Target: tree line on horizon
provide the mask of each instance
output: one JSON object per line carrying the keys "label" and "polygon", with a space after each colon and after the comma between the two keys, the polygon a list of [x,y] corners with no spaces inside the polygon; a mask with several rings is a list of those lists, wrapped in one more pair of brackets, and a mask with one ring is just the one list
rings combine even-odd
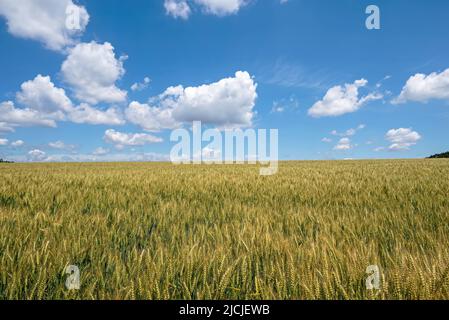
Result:
{"label": "tree line on horizon", "polygon": [[433,155],[429,157],[429,159],[444,158],[449,158],[449,151],[447,152],[446,152],[438,154]]}

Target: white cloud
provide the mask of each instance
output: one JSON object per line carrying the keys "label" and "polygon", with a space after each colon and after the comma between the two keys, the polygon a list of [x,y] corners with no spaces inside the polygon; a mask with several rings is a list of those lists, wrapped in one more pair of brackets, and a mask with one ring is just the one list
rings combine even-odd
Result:
{"label": "white cloud", "polygon": [[165,0],[164,2],[164,6],[167,14],[173,16],[171,17],[177,18],[188,19],[191,13],[191,9],[187,1],[183,0]]}
{"label": "white cloud", "polygon": [[126,116],[128,121],[134,124],[138,125],[145,130],[150,131],[159,131],[163,129],[172,129],[177,127],[180,125],[174,119],[172,114],[173,110],[172,108],[152,107],[147,104],[141,104],[133,100],[125,111]]}
{"label": "white cloud", "polygon": [[104,125],[124,125],[125,121],[119,109],[117,108],[111,107],[104,111],[92,107],[87,104],[83,103],[82,104],[73,109],[68,116],[71,121],[75,123],[81,124]]}
{"label": "white cloud", "polygon": [[60,141],[51,142],[47,145],[50,147],[54,149],[65,150],[74,150],[76,147],[73,145],[68,145],[64,143],[65,142],[58,140]]}
{"label": "white cloud", "polygon": [[351,144],[351,140],[348,138],[341,138],[338,143],[334,148],[334,150],[340,151],[349,150],[353,148],[353,146]]}
{"label": "white cloud", "polygon": [[67,58],[63,63],[61,69],[62,75],[65,82],[70,85],[77,99],[92,104],[103,102],[109,103],[122,102],[126,100],[127,92],[118,88],[115,83],[124,75],[125,71],[123,67],[123,62],[125,58],[116,59],[113,46],[107,42],[100,44],[93,41],[89,43],[81,43],[71,49]]}
{"label": "white cloud", "polygon": [[108,143],[114,144],[116,147],[120,149],[126,146],[142,146],[146,144],[159,143],[163,141],[161,138],[149,134],[141,133],[124,133],[116,131],[112,129],[106,130],[104,140]]}
{"label": "white cloud", "polygon": [[176,121],[183,122],[200,121],[225,127],[238,126],[251,126],[254,115],[253,109],[257,98],[257,86],[248,72],[237,71],[235,77],[223,79],[215,83],[194,87],[183,88],[182,86],[168,88],[160,97],[163,105],[173,108],[173,116]]}
{"label": "white cloud", "polygon": [[102,147],[98,147],[100,148],[95,149],[93,153],[93,155],[98,155],[96,156],[104,155],[108,154],[110,150]]}
{"label": "white cloud", "polygon": [[205,14],[215,15],[220,17],[235,14],[244,6],[250,1],[246,0],[181,0],[164,0],[164,6],[167,14],[175,18],[188,19],[192,12],[192,8],[191,7],[195,5]]}
{"label": "white cloud", "polygon": [[195,3],[201,6],[203,11],[208,14],[211,14],[219,16],[224,16],[234,14],[238,12],[240,8],[247,4],[248,0],[194,0]]}
{"label": "white cloud", "polygon": [[346,136],[354,136],[356,133],[357,132],[356,129],[352,128],[350,129],[349,129],[343,134]]}
{"label": "white cloud", "polygon": [[38,149],[35,149],[28,152],[28,160],[31,161],[35,161],[39,162],[41,161],[45,161],[47,157],[46,158],[46,153]]}
{"label": "white cloud", "polygon": [[148,77],[145,77],[142,83],[135,83],[131,86],[131,90],[134,91],[141,91],[147,88],[151,81],[152,80]]}
{"label": "white cloud", "polygon": [[401,128],[397,129],[392,129],[388,131],[385,138],[392,143],[388,149],[391,151],[400,151],[409,150],[410,147],[414,145],[421,139],[421,135],[418,132],[414,131],[410,128]]}
{"label": "white cloud", "polygon": [[360,109],[365,104],[370,101],[381,99],[383,96],[378,93],[371,93],[365,96],[359,98],[359,88],[366,86],[368,82],[364,78],[356,81],[352,84],[345,84],[345,86],[335,86],[328,90],[323,99],[317,102],[309,109],[308,114],[313,117],[338,116],[348,113],[354,112]]}
{"label": "white cloud", "polygon": [[16,98],[19,103],[26,108],[22,109],[15,108],[12,102],[6,102],[2,104],[4,112],[0,117],[0,121],[4,121],[5,125],[1,126],[5,128],[4,132],[8,127],[21,126],[42,125],[56,127],[56,121],[70,121],[80,124],[107,125],[121,125],[125,123],[121,111],[115,107],[111,107],[105,110],[96,109],[83,102],[75,107],[62,88],[57,88],[51,80],[49,76],[38,75],[32,80],[24,82],[21,86],[21,91],[16,94]]}
{"label": "white cloud", "polygon": [[60,149],[64,149],[65,147],[65,146],[64,142],[60,141],[55,141],[57,142],[50,142],[49,145],[51,148]]}
{"label": "white cloud", "polygon": [[322,139],[321,140],[322,142],[327,143],[331,143],[332,141],[332,139],[325,137]]}
{"label": "white cloud", "polygon": [[154,106],[132,102],[128,107],[125,112],[127,118],[130,122],[141,126],[144,130],[153,131],[174,128],[185,122],[200,121],[206,124],[213,124],[222,127],[247,127],[252,125],[252,120],[255,114],[253,110],[257,96],[257,87],[249,73],[238,71],[234,77],[226,78],[214,83],[195,87],[190,87],[184,88],[183,86],[169,87],[159,96],[149,100],[158,106]]}
{"label": "white cloud", "polygon": [[355,128],[351,128],[342,133],[340,133],[336,130],[331,131],[331,134],[335,136],[346,137],[354,136],[359,130],[363,130],[366,126],[367,125],[361,124]]}
{"label": "white cloud", "polygon": [[[10,125],[9,124],[4,122],[0,122],[0,132],[13,132],[14,130],[14,128]],[[0,106],[1,108],[1,103]]]}
{"label": "white cloud", "polygon": [[66,95],[64,89],[56,88],[49,76],[43,76],[39,74],[35,79],[24,82],[21,86],[21,91],[16,94],[17,102],[26,107],[33,109],[54,119],[62,120],[64,117],[63,112],[69,112],[72,108],[72,103]]}
{"label": "white cloud", "polygon": [[0,138],[0,146],[6,146],[8,144],[9,140],[8,139],[4,139]]}
{"label": "white cloud", "polygon": [[6,123],[5,127],[13,129],[14,127],[23,126],[39,126],[56,127],[56,122],[52,119],[47,118],[47,116],[35,110],[29,108],[21,109],[15,107],[12,101],[9,101],[0,103],[0,123]]}
{"label": "white cloud", "polygon": [[449,100],[449,69],[447,69],[439,74],[435,72],[428,75],[422,74],[416,74],[409,78],[398,97],[391,102],[394,104],[404,103],[408,101],[427,102],[434,99],[445,100]]}
{"label": "white cloud", "polygon": [[11,143],[12,148],[13,147],[20,147],[24,145],[26,143],[22,140],[18,140]]}
{"label": "white cloud", "polygon": [[[76,43],[77,37],[83,33],[89,21],[89,16],[86,10],[83,6],[76,5],[70,0],[0,0],[0,13],[6,20],[8,32],[15,36],[27,39],[36,40],[44,44],[48,49],[60,51],[67,47]],[[66,23],[68,21],[67,8],[73,9],[77,9],[79,13],[79,29],[67,28]]]}

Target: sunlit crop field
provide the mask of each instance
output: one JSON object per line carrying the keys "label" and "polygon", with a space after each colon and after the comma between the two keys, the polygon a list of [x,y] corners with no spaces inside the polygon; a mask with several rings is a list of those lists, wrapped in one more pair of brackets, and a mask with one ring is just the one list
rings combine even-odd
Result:
{"label": "sunlit crop field", "polygon": [[[393,160],[387,161],[283,162],[277,175],[261,177],[256,166],[186,165],[176,166],[166,163],[53,164],[0,164],[0,299],[449,299],[449,160]],[[75,264],[80,269],[81,285],[80,290],[67,290],[65,267]],[[381,273],[380,290],[366,290],[366,267],[377,264]]]}

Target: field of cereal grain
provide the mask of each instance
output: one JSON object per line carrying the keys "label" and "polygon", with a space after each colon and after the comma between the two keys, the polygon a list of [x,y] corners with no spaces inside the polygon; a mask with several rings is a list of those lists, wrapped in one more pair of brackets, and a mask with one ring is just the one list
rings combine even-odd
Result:
{"label": "field of cereal grain", "polygon": [[[0,299],[449,299],[449,160],[332,161],[314,162],[281,162],[278,175],[261,177],[256,166],[187,165],[177,166],[165,163],[0,164]],[[75,264],[80,269],[81,285],[80,290],[67,291],[65,267]],[[381,289],[372,291],[366,289],[366,268],[370,265],[378,265],[381,273]]]}

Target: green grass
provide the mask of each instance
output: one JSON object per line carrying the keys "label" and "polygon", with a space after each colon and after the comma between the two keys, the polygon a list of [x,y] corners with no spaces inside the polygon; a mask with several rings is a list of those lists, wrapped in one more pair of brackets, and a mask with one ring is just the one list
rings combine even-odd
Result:
{"label": "green grass", "polygon": [[[204,166],[136,163],[86,164],[0,164],[0,299],[385,299],[449,299],[449,160],[394,160],[390,161],[281,162],[279,174],[262,178],[256,166]],[[382,274],[380,291],[367,291],[365,285],[365,270],[370,265],[378,265]],[[81,290],[69,291],[65,287],[67,265],[77,265],[81,271]]]}

